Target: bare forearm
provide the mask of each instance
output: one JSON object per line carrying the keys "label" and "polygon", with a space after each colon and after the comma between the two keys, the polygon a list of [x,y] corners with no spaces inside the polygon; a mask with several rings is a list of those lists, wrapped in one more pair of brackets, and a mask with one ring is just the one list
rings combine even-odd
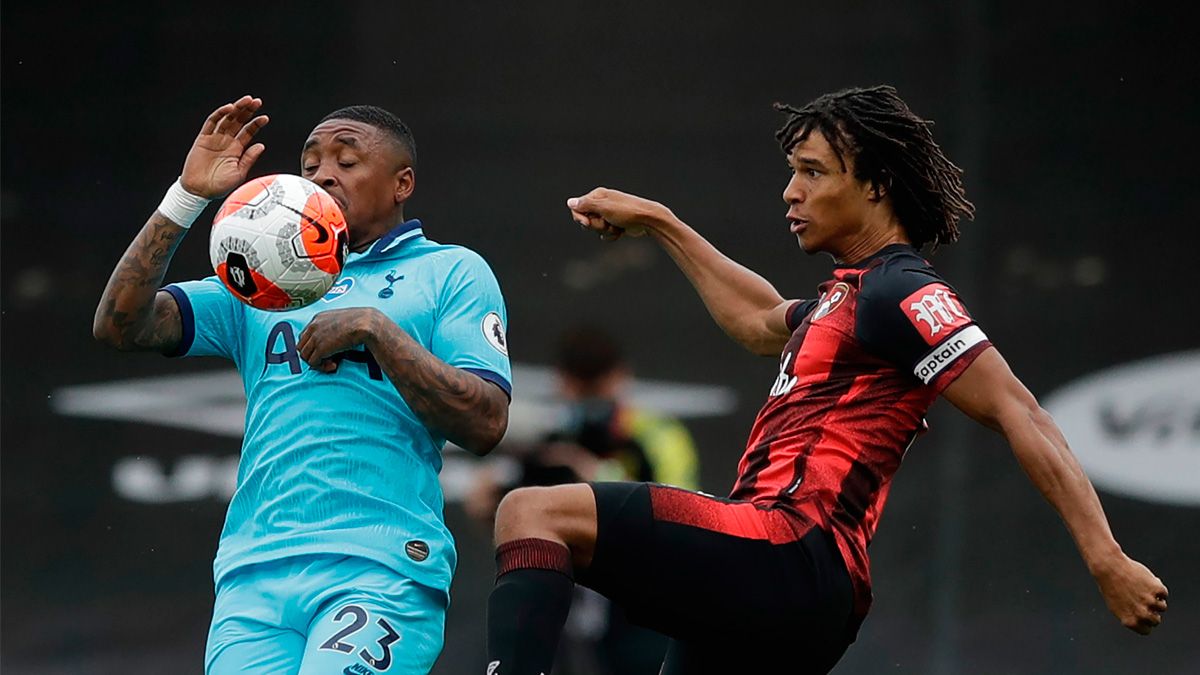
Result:
{"label": "bare forearm", "polygon": [[1019,462],[1029,478],[1060,514],[1072,536],[1085,562],[1095,575],[1105,563],[1119,557],[1121,550],[1114,538],[1095,490],[1068,446],[1066,440],[1048,413],[1036,406],[1021,414],[1025,419],[1009,420],[1004,428],[1004,432]]}
{"label": "bare forearm", "polygon": [[155,212],[135,238],[118,262],[104,290],[94,318],[93,333],[97,339],[123,350],[160,350],[178,342],[180,329],[173,302],[169,301],[156,303],[157,290],[162,284],[168,265],[186,230]]}
{"label": "bare forearm", "polygon": [[733,339],[756,353],[778,353],[780,337],[786,342],[786,334],[767,325],[767,315],[784,301],[772,284],[756,273],[727,257],[689,226],[664,207],[654,215],[655,225],[648,229],[668,253],[695,288],[714,320]]}
{"label": "bare forearm", "polygon": [[484,455],[498,444],[507,429],[508,403],[506,395],[496,386],[473,374],[446,364],[393,324],[375,330],[365,342],[385,373],[409,406],[426,425],[439,431],[450,441],[478,455]]}
{"label": "bare forearm", "polygon": [[1161,622],[1161,612],[1166,610],[1167,589],[1148,568],[1124,554],[1112,534],[1096,493],[1050,415],[1041,408],[1034,397],[1013,374],[997,350],[988,348],[942,393],[954,405],[974,419],[1004,435],[1026,474],[1062,517],[1109,608],[1124,626],[1145,635]]}

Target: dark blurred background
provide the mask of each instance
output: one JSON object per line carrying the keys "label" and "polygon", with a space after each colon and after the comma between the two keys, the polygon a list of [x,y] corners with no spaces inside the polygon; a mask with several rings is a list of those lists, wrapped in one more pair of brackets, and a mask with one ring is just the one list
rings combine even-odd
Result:
{"label": "dark blurred background", "polygon": [[[936,121],[938,141],[961,166],[980,215],[961,241],[932,257],[1033,392],[1044,398],[1079,378],[1127,362],[1174,353],[1179,368],[1196,370],[1200,331],[1196,302],[1198,65],[1193,26],[1169,3],[875,2],[673,4],[563,1],[530,3],[5,3],[2,12],[2,552],[0,669],[13,673],[199,673],[212,598],[211,567],[233,464],[240,390],[222,362],[116,354],[92,342],[90,318],[112,266],[176,175],[200,123],[212,109],[247,92],[262,97],[273,122],[260,135],[268,149],[254,173],[296,172],[299,146],[317,119],[341,105],[375,102],[411,124],[419,146],[418,189],[406,213],[424,220],[429,237],[478,249],[497,271],[509,305],[512,356],[535,381],[559,330],[583,318],[604,323],[623,341],[640,377],[682,385],[720,385],[721,405],[699,406],[688,420],[700,448],[704,489],[727,492],[751,421],[776,373],[777,363],[749,356],[725,338],[665,254],[643,239],[602,246],[571,223],[562,200],[601,184],[663,200],[731,256],[773,280],[785,296],[808,297],[829,272],[829,260],[804,257],[788,233],[780,194],[789,174],[772,134],[781,121],[771,102],[803,103],[821,93],[851,85],[894,84],[917,112]],[[1118,481],[1100,487],[1109,518],[1124,549],[1153,568],[1172,590],[1166,625],[1148,639],[1127,632],[1111,617],[1058,518],[1029,484],[1003,442],[939,403],[930,418],[934,430],[910,451],[873,546],[875,609],[836,673],[1200,673],[1200,494],[1128,496]],[[444,652],[435,674],[482,672],[484,607],[493,572],[488,531],[464,515],[452,496],[445,515],[461,547]],[[1200,416],[1192,381],[1178,393],[1146,385],[1178,406],[1165,412],[1123,401],[1120,382],[1098,395],[1095,413],[1128,439],[1137,420],[1158,421],[1141,446],[1122,446],[1134,468],[1160,443],[1173,449],[1165,472],[1200,484]],[[175,258],[169,281],[208,275],[206,228],[201,222]]]}

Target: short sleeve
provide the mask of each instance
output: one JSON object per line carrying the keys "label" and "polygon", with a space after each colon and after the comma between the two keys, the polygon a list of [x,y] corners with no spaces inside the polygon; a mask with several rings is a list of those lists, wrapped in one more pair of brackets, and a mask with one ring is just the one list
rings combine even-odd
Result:
{"label": "short sleeve", "polygon": [[795,300],[787,310],[785,319],[787,328],[790,332],[794,332],[816,305],[818,301],[815,298],[810,300]]}
{"label": "short sleeve", "polygon": [[895,261],[883,268],[869,271],[864,277],[859,297],[856,327],[858,338],[867,350],[887,360],[897,367],[911,373],[924,384],[932,387],[939,393],[952,383],[991,343],[969,313],[956,292],[925,264]]}
{"label": "short sleeve", "polygon": [[183,282],[166,286],[163,290],[170,294],[178,304],[182,325],[182,335],[179,346],[167,356],[220,356],[239,363],[239,337],[242,330],[243,315],[242,304],[231,295],[217,277],[213,276],[200,280]]}
{"label": "short sleeve", "polygon": [[483,258],[470,251],[451,266],[447,273],[439,300],[438,312],[431,343],[431,352],[449,365],[471,372],[497,385],[511,398],[511,373],[506,332],[507,316],[505,305],[496,277]]}

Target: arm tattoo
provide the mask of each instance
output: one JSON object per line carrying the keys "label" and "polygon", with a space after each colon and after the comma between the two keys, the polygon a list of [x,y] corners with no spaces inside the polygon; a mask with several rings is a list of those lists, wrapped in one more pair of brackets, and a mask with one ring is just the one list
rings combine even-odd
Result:
{"label": "arm tattoo", "polygon": [[121,350],[140,351],[169,351],[177,345],[182,335],[180,315],[174,300],[165,294],[157,294],[170,260],[186,231],[155,212],[119,260],[102,295],[94,320],[93,328],[96,338]]}
{"label": "arm tattoo", "polygon": [[486,454],[499,442],[508,427],[508,401],[504,392],[497,386],[473,374],[447,364],[425,349],[398,327],[389,323],[369,346],[383,370],[409,406],[425,424],[439,431],[450,441],[478,455]]}

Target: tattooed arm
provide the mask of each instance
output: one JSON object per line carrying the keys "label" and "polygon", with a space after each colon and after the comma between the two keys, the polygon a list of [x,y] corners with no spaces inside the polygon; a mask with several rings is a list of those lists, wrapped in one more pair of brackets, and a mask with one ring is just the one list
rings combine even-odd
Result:
{"label": "tattooed arm", "polygon": [[507,429],[509,404],[506,394],[497,386],[472,373],[449,365],[424,348],[379,310],[364,308],[339,309],[318,313],[300,335],[298,349],[300,356],[314,369],[329,373],[337,370],[337,363],[329,357],[362,344],[366,346],[409,406],[427,426],[437,430],[449,440],[477,455],[485,455],[499,443]]}
{"label": "tattooed arm", "polygon": [[167,292],[156,292],[162,283],[169,262],[186,231],[156,211],[139,233],[119,261],[104,290],[94,318],[93,333],[97,340],[123,351],[149,351],[170,352],[178,345],[183,330],[176,301]]}
{"label": "tattooed arm", "polygon": [[[93,333],[97,340],[126,351],[172,351],[181,340],[182,326],[178,306],[168,293],[155,291],[161,286],[169,262],[190,223],[175,223],[156,210],[120,259],[102,295],[93,323]],[[250,168],[265,149],[262,143],[249,144],[253,137],[269,120],[266,116],[256,114],[263,102],[259,99],[245,96],[237,101],[220,106],[206,119],[185,160],[180,179],[180,186],[194,197],[209,199],[221,196],[244,181]]]}

